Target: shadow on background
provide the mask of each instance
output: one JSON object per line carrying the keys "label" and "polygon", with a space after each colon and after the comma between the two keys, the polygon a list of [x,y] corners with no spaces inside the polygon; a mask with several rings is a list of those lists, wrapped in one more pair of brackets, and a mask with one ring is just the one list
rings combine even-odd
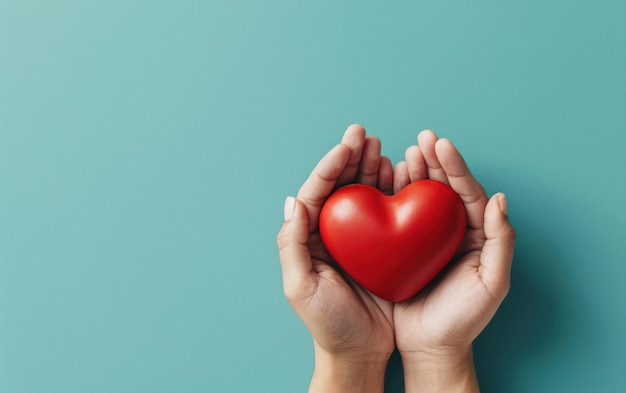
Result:
{"label": "shadow on background", "polygon": [[[568,321],[572,321],[574,312],[564,286],[554,287],[549,279],[561,275],[560,268],[563,264],[548,247],[540,242],[540,232],[536,231],[534,237],[519,239],[512,274],[511,290],[508,296],[491,322],[474,343],[474,356],[482,393],[529,391],[522,375],[529,375],[528,369],[535,368],[544,363],[554,361],[558,354],[569,345],[571,332],[568,328]],[[541,267],[541,274],[532,274],[532,266]]]}
{"label": "shadow on background", "polygon": [[[490,323],[476,340],[473,347],[476,368],[482,392],[528,392],[532,383],[524,379],[535,371],[557,360],[568,347],[575,344],[570,324],[575,323],[579,318],[572,287],[564,273],[568,268],[568,263],[554,234],[558,228],[553,228],[552,223],[541,217],[570,216],[569,209],[542,201],[540,195],[527,195],[524,203],[528,205],[518,211],[533,211],[528,215],[515,214],[514,225],[518,233],[509,294]],[[398,353],[393,353],[386,372],[385,393],[404,393],[402,362]],[[573,238],[580,234],[573,228],[567,228]]]}
{"label": "shadow on background", "polygon": [[[555,291],[545,277],[552,277],[559,274],[558,270],[560,265],[549,250],[535,238],[519,239],[512,275],[511,291],[491,322],[474,343],[474,356],[482,393],[527,391],[522,376],[527,373],[523,371],[534,364],[547,362],[569,343],[566,321],[571,319],[572,310],[567,301],[566,294]],[[387,367],[385,387],[385,393],[404,393],[402,362],[398,353],[394,352]],[[529,266],[542,266],[541,276],[531,274]]]}
{"label": "shadow on background", "polygon": [[401,358],[399,354],[396,349],[392,355],[389,362],[386,370],[385,381],[385,386],[384,393],[404,393],[405,389],[403,377],[403,370],[402,365]]}

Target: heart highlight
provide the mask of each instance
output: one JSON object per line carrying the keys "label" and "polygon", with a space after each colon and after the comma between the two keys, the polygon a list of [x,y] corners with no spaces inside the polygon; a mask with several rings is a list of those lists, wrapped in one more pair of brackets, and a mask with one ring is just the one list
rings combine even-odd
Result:
{"label": "heart highlight", "polygon": [[386,196],[376,188],[360,184],[349,185],[336,190],[326,201],[320,213],[320,235],[327,250],[341,268],[361,286],[375,295],[389,301],[396,302],[408,299],[416,294],[441,272],[457,251],[464,237],[466,226],[466,214],[463,202],[454,190],[442,183],[432,180],[421,180],[409,184],[396,195]]}

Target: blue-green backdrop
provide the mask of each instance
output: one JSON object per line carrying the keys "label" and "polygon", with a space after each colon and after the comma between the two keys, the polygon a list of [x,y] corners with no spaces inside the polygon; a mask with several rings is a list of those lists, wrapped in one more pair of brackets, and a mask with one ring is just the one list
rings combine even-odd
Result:
{"label": "blue-green backdrop", "polygon": [[[510,216],[519,233],[510,295],[476,344],[477,369],[484,392],[626,392],[626,10],[625,1],[256,1],[0,0],[0,393],[137,392],[305,392],[313,366],[310,336],[283,298],[274,237],[282,221],[283,197],[294,194],[317,160],[338,141],[347,124],[360,123],[382,140],[384,153],[397,163],[420,129],[430,128],[454,141],[490,194],[502,189],[509,196]],[[402,392],[401,367],[394,357],[388,371],[387,392]]]}

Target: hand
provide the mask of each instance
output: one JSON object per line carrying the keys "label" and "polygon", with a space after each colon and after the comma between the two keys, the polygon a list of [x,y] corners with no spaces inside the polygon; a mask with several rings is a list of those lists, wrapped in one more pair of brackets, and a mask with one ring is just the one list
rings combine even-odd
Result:
{"label": "hand", "polygon": [[376,186],[389,195],[392,191],[393,168],[388,158],[380,156],[380,141],[372,136],[366,137],[363,127],[353,125],[347,129],[341,143],[333,148],[317,165],[298,193],[296,199],[287,198],[285,205],[285,220],[277,238],[283,275],[283,283],[285,295],[292,307],[312,334],[314,342],[316,365],[310,391],[339,392],[383,392],[385,366],[394,348],[393,305],[367,292],[337,270],[337,266],[321,242],[318,227],[320,210],[325,200],[333,190],[343,185],[355,182]]}
{"label": "hand", "polygon": [[479,391],[472,361],[471,344],[491,319],[508,292],[510,283],[510,272],[514,246],[515,233],[507,218],[507,206],[504,194],[499,193],[488,199],[484,190],[472,175],[460,154],[448,140],[439,138],[431,131],[422,131],[418,137],[418,146],[413,146],[406,150],[406,161],[396,165],[394,180],[394,193],[410,182],[428,178],[450,185],[459,195],[465,204],[468,222],[465,239],[456,256],[444,273],[412,299],[395,305],[394,316],[396,344],[403,360],[406,392],[428,391],[465,392]]}

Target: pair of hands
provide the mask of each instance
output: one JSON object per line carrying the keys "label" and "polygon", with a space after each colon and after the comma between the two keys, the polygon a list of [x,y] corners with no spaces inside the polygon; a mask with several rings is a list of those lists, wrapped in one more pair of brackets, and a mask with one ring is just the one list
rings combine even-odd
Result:
{"label": "pair of hands", "polygon": [[[422,131],[418,136],[418,144],[406,149],[405,160],[393,167],[391,161],[381,154],[381,143],[376,137],[367,136],[362,126],[352,125],[346,131],[341,142],[323,157],[300,189],[296,198],[287,198],[285,205],[285,220],[277,238],[283,275],[284,292],[288,301],[310,331],[314,341],[316,365],[309,392],[383,392],[385,365],[396,347],[403,360],[406,392],[431,391],[479,391],[472,360],[471,344],[492,318],[509,289],[515,233],[507,218],[507,208],[505,196],[499,192],[489,200],[481,185],[473,177],[461,155],[447,139],[440,139],[431,131]],[[448,270],[413,298],[400,303],[387,302],[368,292],[340,273],[321,241],[318,228],[320,209],[332,191],[346,184],[361,183],[375,186],[387,195],[395,194],[409,183],[423,179],[433,179],[449,185],[459,194],[465,205],[468,225],[463,243]]]}

